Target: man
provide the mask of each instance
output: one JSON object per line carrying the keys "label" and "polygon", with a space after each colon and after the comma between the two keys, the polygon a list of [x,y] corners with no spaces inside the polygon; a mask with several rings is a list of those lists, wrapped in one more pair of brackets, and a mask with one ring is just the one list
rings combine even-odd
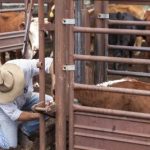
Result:
{"label": "man", "polygon": [[[39,70],[37,66],[39,60],[37,59],[31,59],[33,60],[25,59],[18,59],[14,60],[11,60],[6,63],[0,67],[0,148],[6,149],[15,148],[17,147],[17,138],[18,124],[22,123],[21,126],[21,131],[27,135],[29,136],[33,133],[38,130],[39,122],[39,113],[35,112],[32,112],[32,109],[31,109],[33,105],[39,102],[39,93],[37,93],[33,92],[33,85],[32,80],[33,76],[35,76],[39,74]],[[48,74],[52,68],[53,58],[45,58],[45,70]],[[53,98],[50,96],[46,95],[45,98],[47,104],[53,102]]]}

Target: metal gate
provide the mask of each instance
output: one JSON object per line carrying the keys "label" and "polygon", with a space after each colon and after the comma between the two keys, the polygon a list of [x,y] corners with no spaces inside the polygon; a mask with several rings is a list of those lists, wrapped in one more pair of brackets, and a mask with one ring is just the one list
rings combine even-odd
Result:
{"label": "metal gate", "polygon": [[[28,41],[28,35],[30,24],[32,13],[32,8],[34,4],[34,1],[32,0],[31,1],[27,0],[28,1],[16,1],[16,2],[21,3],[21,2],[24,3],[24,8],[22,8],[0,9],[0,13],[7,12],[19,12],[24,11],[25,13],[25,17],[26,25],[24,30],[16,31],[1,33],[0,34],[0,52],[6,52],[18,50],[22,50],[23,52],[23,57],[25,56],[27,43]],[[4,3],[12,3],[12,1],[8,0],[9,1],[3,1],[1,0],[0,2],[2,7],[3,2]],[[15,4],[15,0],[14,2]]]}
{"label": "metal gate", "polygon": [[[101,50],[107,48],[108,49],[107,34],[121,34],[150,35],[150,31],[131,30],[127,30],[111,29],[107,28],[107,24],[109,20],[101,22],[99,27],[95,28],[79,26],[75,25],[75,12],[74,14],[75,7],[78,7],[76,1],[70,0],[61,1],[61,5],[59,0],[55,0],[56,9],[55,13],[56,17],[55,22],[55,34],[56,38],[55,43],[55,62],[56,84],[56,97],[55,97],[57,105],[56,120],[56,150],[66,150],[67,148],[66,138],[67,138],[66,128],[68,123],[69,129],[69,149],[71,150],[75,149],[86,150],[126,150],[124,149],[131,150],[133,149],[138,150],[148,150],[150,146],[150,140],[149,142],[150,135],[149,131],[150,119],[150,114],[145,114],[112,110],[75,105],[73,101],[74,99],[74,89],[93,89],[97,90],[96,86],[78,83],[75,83],[74,76],[74,72],[76,71],[75,62],[80,60],[81,61],[94,61],[101,62],[98,67],[102,66],[102,69],[99,74],[100,79],[97,80],[101,82],[107,79],[108,72],[107,67],[107,62],[118,62],[136,64],[150,64],[150,60],[130,58],[124,58],[110,57],[106,55],[102,51],[97,54],[102,56],[95,56],[79,54],[74,54],[75,44],[75,33],[99,33],[99,39],[101,39]],[[101,8],[105,9],[103,13],[107,13],[107,7],[109,2],[114,3],[126,3],[137,4],[149,4],[148,0],[143,1],[137,0],[132,0],[127,2],[123,1],[115,0],[108,1],[96,1],[95,6]],[[102,88],[98,90],[129,93],[127,89],[108,88],[104,89]],[[150,91],[131,90],[130,94],[139,94],[150,96]],[[129,72],[125,75],[131,75],[138,76],[138,73]],[[112,72],[115,74],[124,74],[124,72]],[[132,22],[125,23],[127,24],[130,23],[135,24]],[[149,23],[143,22],[145,25]],[[102,27],[102,22],[104,23]]]}

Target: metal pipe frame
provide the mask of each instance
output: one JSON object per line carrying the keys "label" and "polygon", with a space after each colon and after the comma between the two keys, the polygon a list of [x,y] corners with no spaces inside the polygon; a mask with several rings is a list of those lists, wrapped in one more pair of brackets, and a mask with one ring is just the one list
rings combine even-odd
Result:
{"label": "metal pipe frame", "polygon": [[116,49],[129,50],[136,51],[149,52],[150,50],[150,48],[148,47],[141,47],[133,46],[129,46],[115,45],[108,45],[108,48],[111,49]]}
{"label": "metal pipe frame", "polygon": [[110,109],[98,108],[92,107],[92,110],[91,107],[76,105],[74,104],[73,106],[75,113],[78,112],[96,113],[97,115],[97,113],[109,115],[113,116],[128,117],[133,117],[139,119],[146,119],[150,120],[150,115],[145,113],[131,112],[116,110]]}
{"label": "metal pipe frame", "polygon": [[148,30],[139,30],[125,29],[121,30],[117,29],[103,28],[97,28],[83,27],[79,27],[75,26],[74,28],[74,32],[78,32],[89,33],[94,33],[109,34],[126,34],[141,35],[150,35],[150,31]]}
{"label": "metal pipe frame", "polygon": [[150,60],[146,59],[139,59],[133,58],[135,59],[131,58],[127,58],[117,57],[101,56],[97,56],[85,55],[79,55],[75,54],[74,56],[74,60],[77,60],[88,61],[86,60],[91,61],[100,61],[115,62],[125,63],[138,64],[143,64],[148,65],[150,64]]}
{"label": "metal pipe frame", "polygon": [[16,11],[20,12],[18,11],[25,11],[25,8],[17,8],[13,9],[0,9],[0,13],[7,12],[11,12]]}
{"label": "metal pipe frame", "polygon": [[116,24],[123,25],[121,24],[126,25],[141,25],[145,26],[150,25],[150,21],[143,21],[145,20],[141,21],[134,21],[120,20],[113,20],[109,19],[108,22],[108,24],[112,25],[110,24]]}
{"label": "metal pipe frame", "polygon": [[114,92],[126,94],[132,94],[137,95],[150,96],[150,91],[146,90],[137,90],[125,88],[110,87],[104,87],[93,85],[88,85],[84,84],[74,83],[74,89],[80,89],[95,90],[101,91]]}
{"label": "metal pipe frame", "polygon": [[107,72],[109,75],[117,75],[126,76],[130,75],[128,76],[142,77],[150,77],[150,74],[149,73],[141,72],[127,71],[120,71],[108,69]]}
{"label": "metal pipe frame", "polygon": [[[40,102],[43,102],[45,105],[45,61],[44,57],[45,59],[44,52],[45,49],[44,44],[44,32],[41,30],[40,30],[44,23],[44,4],[43,0],[38,0],[38,9],[39,25],[39,61],[41,64],[39,78],[40,87],[43,87],[41,88],[40,89]],[[40,114],[40,150],[45,150],[46,146],[46,140],[45,142],[46,136],[45,131],[46,133],[45,126],[45,118],[43,114]]]}

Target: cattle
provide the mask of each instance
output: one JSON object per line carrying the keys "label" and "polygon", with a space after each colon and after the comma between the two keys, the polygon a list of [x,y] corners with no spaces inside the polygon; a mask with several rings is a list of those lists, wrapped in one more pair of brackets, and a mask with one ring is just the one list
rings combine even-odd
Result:
{"label": "cattle", "polygon": [[109,13],[115,13],[122,12],[120,13],[126,12],[130,13],[130,14],[139,19],[144,19],[145,11],[144,6],[140,5],[129,5],[115,4],[110,4],[108,8],[109,8]]}
{"label": "cattle", "polygon": [[[82,105],[86,106],[103,108],[110,109],[120,110],[137,112],[150,113],[150,98],[149,96],[145,96],[132,94],[128,94],[112,92],[102,91],[97,90],[93,90],[75,89],[75,98],[78,99],[81,104]],[[122,79],[105,82],[97,85],[99,88],[104,87],[111,87],[124,88],[131,89],[132,92],[132,89],[143,90],[145,90],[150,91],[150,84],[145,82],[140,81],[136,79],[130,78],[122,78]]]}
{"label": "cattle", "polygon": [[[20,26],[25,19],[25,13],[23,12],[6,12],[4,13],[0,13],[0,23],[1,27],[0,28],[0,33],[7,32],[16,31],[20,30]],[[5,63],[6,59],[5,61],[5,53],[1,53],[1,62],[4,63]],[[14,56],[14,52],[10,52],[10,57],[13,58]],[[21,54],[19,50],[16,54],[20,54],[19,55],[20,58]]]}
{"label": "cattle", "polygon": [[[135,53],[134,52],[134,56],[135,58],[150,59],[150,52],[148,51],[141,51],[143,52],[139,51]],[[149,47],[150,47],[150,36],[148,35],[149,36],[144,36],[140,38],[142,39],[138,39],[136,40],[139,41],[138,40],[141,41],[142,41],[140,45],[140,46]],[[150,65],[145,65],[143,66],[142,64],[142,68],[140,65],[141,70],[144,72],[150,72]],[[145,13],[144,20],[146,21],[150,21],[150,12],[148,9]],[[145,28],[146,30],[150,30],[150,26],[146,26]],[[138,43],[140,42],[137,42],[137,44]]]}
{"label": "cattle", "polygon": [[[110,34],[109,37],[109,44],[111,45],[115,45],[130,46],[134,46],[135,44],[136,39],[137,37],[136,35],[124,34]],[[109,14],[110,18],[110,20],[121,20],[138,21],[142,21],[142,20],[137,18],[129,13],[125,12],[119,12],[115,13],[111,13]],[[109,25],[109,28],[124,29],[133,29],[137,30],[139,29],[144,30],[145,28],[145,26],[127,25],[122,24],[120,25],[116,24],[113,24]],[[116,49],[114,49],[112,53],[114,57],[124,57],[131,58],[132,56],[132,52],[128,50]],[[118,63],[114,63],[113,69],[118,70],[127,70],[128,66],[127,64],[122,65]]]}
{"label": "cattle", "polygon": [[[4,12],[0,14],[0,25],[1,23],[0,33],[6,32],[17,31],[21,30],[25,28],[25,13],[24,11],[22,12]],[[27,45],[27,49],[26,53],[24,57],[28,59],[34,58],[33,57],[39,48],[39,34],[38,19],[36,18],[32,18],[30,25],[29,32],[29,41]],[[5,53],[1,53],[1,60],[3,64],[5,61]],[[19,53],[18,57],[22,57],[22,54]],[[12,51],[11,55],[13,53]],[[22,52],[20,53],[25,53],[23,52]],[[12,57],[14,57],[13,55]],[[18,52],[17,53],[18,55]]]}

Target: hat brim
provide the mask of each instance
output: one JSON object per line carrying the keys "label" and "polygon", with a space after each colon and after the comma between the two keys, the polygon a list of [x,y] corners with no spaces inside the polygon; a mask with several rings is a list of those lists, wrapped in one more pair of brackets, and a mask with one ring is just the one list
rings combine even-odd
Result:
{"label": "hat brim", "polygon": [[13,76],[14,80],[14,84],[12,90],[11,90],[7,92],[1,92],[0,90],[0,102],[1,104],[5,104],[11,102],[15,100],[15,98],[22,94],[23,94],[25,81],[24,78],[24,74],[22,69],[21,71],[21,68],[15,64],[7,63],[3,65],[2,68],[9,71]]}

